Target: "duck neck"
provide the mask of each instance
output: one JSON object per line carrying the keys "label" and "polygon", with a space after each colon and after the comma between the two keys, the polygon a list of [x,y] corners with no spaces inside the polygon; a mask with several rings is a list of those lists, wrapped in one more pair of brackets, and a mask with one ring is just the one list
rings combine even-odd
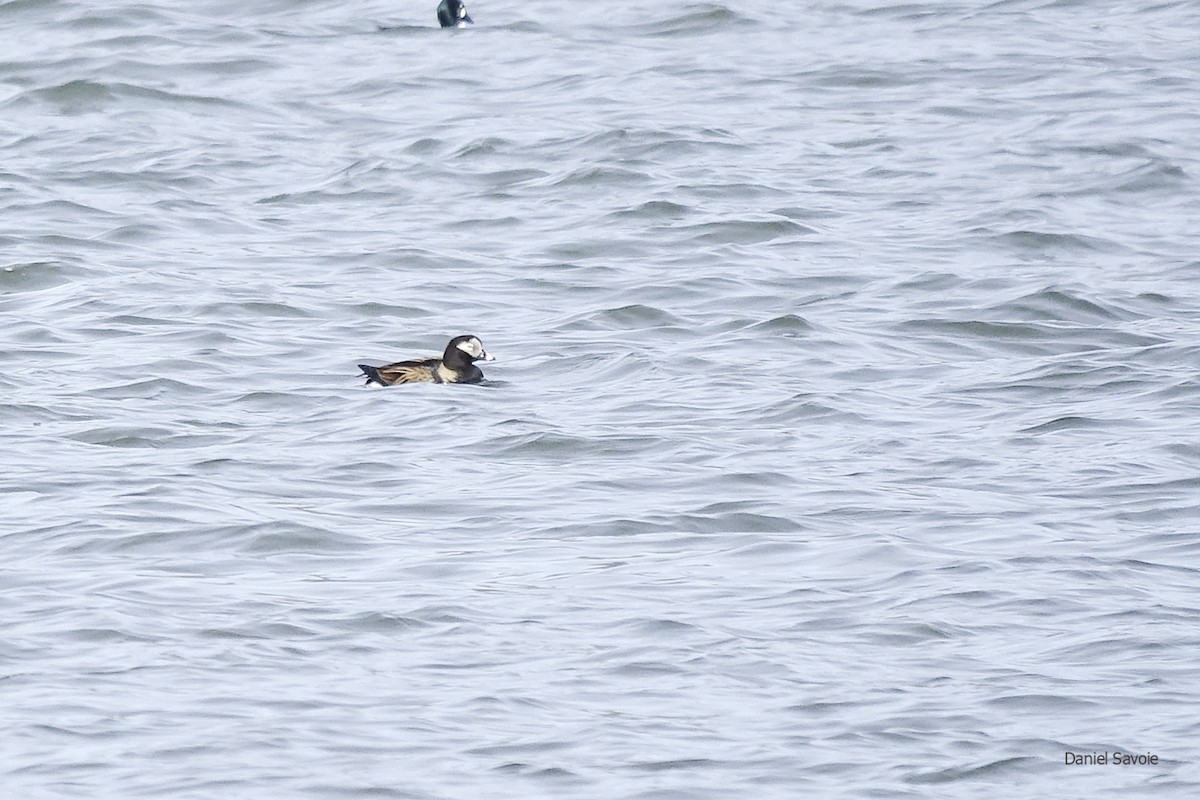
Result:
{"label": "duck neck", "polygon": [[443,355],[442,362],[449,368],[458,370],[469,368],[473,363],[473,359],[466,353],[456,346],[452,346],[447,348]]}

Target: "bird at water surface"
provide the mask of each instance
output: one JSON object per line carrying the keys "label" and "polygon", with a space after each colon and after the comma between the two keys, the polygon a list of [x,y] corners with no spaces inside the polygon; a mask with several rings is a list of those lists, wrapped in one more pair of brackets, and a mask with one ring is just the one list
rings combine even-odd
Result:
{"label": "bird at water surface", "polygon": [[450,340],[441,357],[431,357],[402,361],[378,367],[362,364],[358,365],[366,379],[367,385],[376,384],[382,386],[409,383],[478,383],[483,380],[483,372],[474,364],[479,361],[494,361],[494,357],[487,353],[480,339],[472,335],[461,335]]}
{"label": "bird at water surface", "polygon": [[437,16],[441,27],[446,28],[452,27],[461,28],[468,24],[473,24],[473,20],[468,14],[464,3],[460,0],[442,0],[437,9]]}

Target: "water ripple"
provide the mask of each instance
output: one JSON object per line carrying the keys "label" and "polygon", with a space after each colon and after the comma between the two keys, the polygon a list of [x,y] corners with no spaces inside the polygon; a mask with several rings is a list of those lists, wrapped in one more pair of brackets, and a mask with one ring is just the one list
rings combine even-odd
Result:
{"label": "water ripple", "polygon": [[[799,797],[1056,795],[1195,796],[1194,635],[1200,449],[1189,436],[1200,407],[1194,127],[1196,5],[1005,1],[988,4],[735,3],[471,5],[475,27],[440,31],[429,6],[327,2],[83,4],[74,0],[1,2],[1,326],[0,483],[6,642],[0,679],[3,786],[13,797]],[[441,352],[450,336],[471,332],[497,356],[482,384],[365,388],[355,365]],[[1156,752],[1153,768],[1063,767],[1064,752]]]}

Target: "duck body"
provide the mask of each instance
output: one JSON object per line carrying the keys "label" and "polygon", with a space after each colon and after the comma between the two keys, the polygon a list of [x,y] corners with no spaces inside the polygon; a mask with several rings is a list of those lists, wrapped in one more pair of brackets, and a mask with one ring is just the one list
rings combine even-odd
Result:
{"label": "duck body", "polygon": [[487,353],[478,337],[471,335],[462,335],[451,339],[442,356],[408,360],[377,367],[364,364],[358,365],[367,379],[367,385],[376,384],[383,386],[410,383],[479,383],[484,377],[482,372],[474,363],[478,361],[491,361],[495,358]]}
{"label": "duck body", "polygon": [[461,0],[442,0],[437,9],[437,15],[439,23],[443,28],[461,28],[474,22],[467,12],[465,5]]}

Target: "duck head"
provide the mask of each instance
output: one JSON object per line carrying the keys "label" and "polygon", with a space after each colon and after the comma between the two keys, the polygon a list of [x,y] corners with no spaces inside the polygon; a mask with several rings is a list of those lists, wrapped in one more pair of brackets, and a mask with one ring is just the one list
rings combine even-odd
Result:
{"label": "duck head", "polygon": [[458,28],[474,22],[467,12],[465,5],[461,0],[442,0],[437,9],[437,16],[441,27],[446,28],[453,27]]}
{"label": "duck head", "polygon": [[494,356],[487,353],[480,339],[472,335],[462,335],[451,340],[447,347],[447,356],[454,350],[460,351],[467,356],[468,361],[472,362],[479,361],[495,361]]}

